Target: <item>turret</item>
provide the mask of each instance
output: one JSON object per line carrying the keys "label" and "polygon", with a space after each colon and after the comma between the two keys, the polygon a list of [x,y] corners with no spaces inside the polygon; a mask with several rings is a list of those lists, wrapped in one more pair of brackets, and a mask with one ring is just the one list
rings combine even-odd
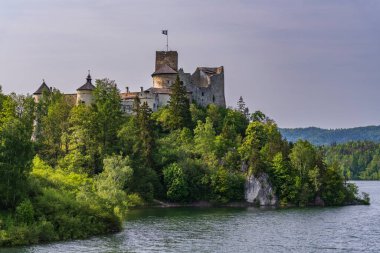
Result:
{"label": "turret", "polygon": [[178,74],[178,55],[177,51],[157,51],[156,54],[155,71],[152,75],[153,81],[153,87],[156,88],[168,88],[175,82],[177,74]]}
{"label": "turret", "polygon": [[85,103],[83,104],[89,105],[92,103],[93,99],[93,91],[95,88],[95,87],[92,83],[92,79],[89,71],[86,79],[86,83],[77,89],[77,99],[76,104]]}
{"label": "turret", "polygon": [[40,86],[33,94],[33,96],[35,103],[38,103],[40,100],[44,92],[44,91],[49,92],[51,91],[45,82],[44,78],[43,80],[43,82]]}

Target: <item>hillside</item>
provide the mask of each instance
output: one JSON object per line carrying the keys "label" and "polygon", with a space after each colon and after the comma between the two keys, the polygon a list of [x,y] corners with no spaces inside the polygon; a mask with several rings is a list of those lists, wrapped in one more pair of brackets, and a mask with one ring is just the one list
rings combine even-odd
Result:
{"label": "hillside", "polygon": [[380,143],[376,143],[368,141],[358,141],[354,142],[348,142],[343,144],[339,144],[331,146],[324,146],[325,155],[327,164],[339,163],[344,173],[348,178],[356,180],[360,179],[365,180],[380,180]]}
{"label": "hillside", "polygon": [[360,127],[344,129],[323,129],[315,127],[303,128],[296,128],[292,129],[288,128],[284,128],[280,129],[281,134],[289,141],[295,142],[299,139],[307,140],[315,145],[329,145],[333,143],[345,143],[351,141],[367,141],[380,142],[380,126],[368,126],[364,127]]}

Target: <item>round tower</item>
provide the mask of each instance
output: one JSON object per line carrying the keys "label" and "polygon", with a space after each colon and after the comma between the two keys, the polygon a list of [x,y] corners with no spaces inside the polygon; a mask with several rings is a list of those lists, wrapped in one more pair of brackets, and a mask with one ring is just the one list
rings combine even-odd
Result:
{"label": "round tower", "polygon": [[178,74],[178,55],[177,51],[157,51],[156,54],[155,71],[152,75],[153,81],[153,87],[156,88],[169,88],[175,81]]}
{"label": "round tower", "polygon": [[43,78],[43,82],[40,86],[33,94],[33,96],[35,103],[38,103],[42,97],[44,92],[45,91],[50,92],[50,90],[48,86],[46,84],[44,79]]}
{"label": "round tower", "polygon": [[88,75],[86,79],[86,83],[77,89],[77,99],[76,103],[77,105],[82,103],[90,106],[93,100],[93,91],[95,88],[95,87],[92,83],[92,79],[89,71]]}

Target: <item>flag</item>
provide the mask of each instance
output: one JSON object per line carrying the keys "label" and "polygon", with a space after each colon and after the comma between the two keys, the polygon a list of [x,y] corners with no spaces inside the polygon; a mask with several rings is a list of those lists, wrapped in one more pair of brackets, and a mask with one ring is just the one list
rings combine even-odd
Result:
{"label": "flag", "polygon": [[162,30],[162,34],[167,35],[168,35],[168,30]]}

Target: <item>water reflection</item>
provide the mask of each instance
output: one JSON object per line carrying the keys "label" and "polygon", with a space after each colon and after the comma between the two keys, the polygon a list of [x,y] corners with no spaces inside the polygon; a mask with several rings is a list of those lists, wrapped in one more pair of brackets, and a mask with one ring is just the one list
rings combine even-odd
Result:
{"label": "water reflection", "polygon": [[356,182],[362,191],[370,192],[372,206],[356,206],[321,208],[291,208],[287,209],[249,208],[161,208],[133,210],[128,215],[124,230],[120,233],[112,235],[96,237],[87,240],[56,243],[36,246],[5,249],[1,249],[0,252],[10,253],[21,252],[35,253],[50,252],[190,252],[331,252],[380,252],[380,215],[380,182],[367,182]]}

